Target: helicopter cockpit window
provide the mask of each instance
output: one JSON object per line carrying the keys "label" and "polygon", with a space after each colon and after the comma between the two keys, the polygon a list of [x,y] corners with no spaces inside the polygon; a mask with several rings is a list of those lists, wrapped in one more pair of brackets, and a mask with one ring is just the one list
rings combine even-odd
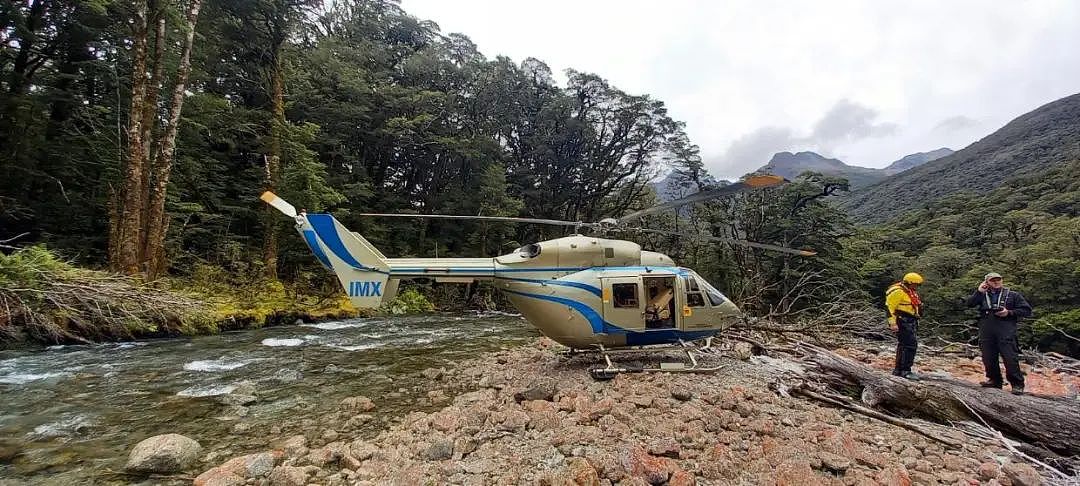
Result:
{"label": "helicopter cockpit window", "polygon": [[635,283],[617,283],[612,285],[612,292],[615,308],[639,308],[638,295],[638,285]]}
{"label": "helicopter cockpit window", "polygon": [[714,289],[709,289],[706,293],[711,305],[714,307],[719,306],[725,302],[723,295]]}
{"label": "helicopter cockpit window", "polygon": [[534,243],[522,247],[518,249],[518,253],[521,257],[526,258],[534,258],[540,255],[541,251],[541,245]]}
{"label": "helicopter cockpit window", "polygon": [[702,285],[709,300],[711,305],[714,307],[719,306],[725,302],[726,300],[722,293],[713,287],[707,282],[703,280],[701,285]]}

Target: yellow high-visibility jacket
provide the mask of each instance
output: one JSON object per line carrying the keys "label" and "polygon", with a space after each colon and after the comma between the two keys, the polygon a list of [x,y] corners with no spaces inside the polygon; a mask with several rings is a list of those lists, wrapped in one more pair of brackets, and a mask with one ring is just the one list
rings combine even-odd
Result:
{"label": "yellow high-visibility jacket", "polygon": [[914,303],[902,283],[898,282],[890,286],[885,293],[886,299],[886,305],[888,313],[890,326],[897,326],[897,314],[901,313],[916,317],[919,317],[920,307]]}

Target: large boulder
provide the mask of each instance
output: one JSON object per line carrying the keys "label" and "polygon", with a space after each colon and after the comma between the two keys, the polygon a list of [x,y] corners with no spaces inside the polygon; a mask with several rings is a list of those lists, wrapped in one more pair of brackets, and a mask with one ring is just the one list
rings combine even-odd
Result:
{"label": "large boulder", "polygon": [[1040,486],[1042,483],[1042,479],[1038,472],[1031,466],[1027,464],[1014,462],[1006,464],[1001,471],[1009,478],[1014,486]]}
{"label": "large boulder", "polygon": [[342,400],[341,404],[341,408],[345,410],[365,412],[371,411],[376,409],[376,406],[370,398],[363,396],[356,396],[352,397],[348,397]]}
{"label": "large boulder", "polygon": [[131,450],[125,469],[131,471],[149,473],[174,473],[188,469],[195,463],[202,449],[197,441],[179,434],[167,434],[150,437],[140,442]]}

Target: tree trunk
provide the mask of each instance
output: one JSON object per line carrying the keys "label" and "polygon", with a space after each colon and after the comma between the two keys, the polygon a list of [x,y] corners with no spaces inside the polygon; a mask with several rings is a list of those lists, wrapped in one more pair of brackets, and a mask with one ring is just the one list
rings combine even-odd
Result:
{"label": "tree trunk", "polygon": [[151,184],[153,183],[154,161],[151,155],[154,137],[154,129],[157,120],[158,100],[164,78],[166,19],[165,14],[157,0],[150,0],[151,19],[155,25],[154,50],[151,78],[147,88],[146,100],[143,106],[142,121],[142,137],[143,143],[140,157],[143,162],[142,180],[140,185],[142,192],[140,198],[143,204],[140,208],[142,225],[138,229],[137,250],[137,257],[140,272],[150,273],[146,266],[147,258],[146,252],[148,228],[150,224],[150,207],[147,203],[150,199]]}
{"label": "tree trunk", "polygon": [[184,99],[186,84],[191,68],[191,55],[197,22],[202,0],[191,0],[186,17],[186,35],[177,75],[177,80],[172,93],[170,116],[161,139],[157,156],[154,158],[153,173],[154,184],[150,196],[150,201],[145,256],[148,279],[154,279],[163,274],[167,267],[167,261],[165,253],[165,239],[169,222],[164,209],[168,183],[176,147],[176,140]]}
{"label": "tree trunk", "polygon": [[23,27],[24,31],[15,26],[14,32],[19,48],[14,58],[9,84],[9,92],[14,95],[21,95],[26,93],[30,86],[30,81],[33,71],[30,55],[37,47],[38,41],[37,37],[49,2],[48,0],[34,0],[31,5]]}
{"label": "tree trunk", "polygon": [[114,239],[110,244],[111,265],[114,270],[131,275],[138,273],[143,200],[144,144],[142,123],[147,93],[147,87],[148,5],[146,1],[137,1],[134,22],[132,84],[131,104],[129,113],[127,161],[116,213],[118,219]]}
{"label": "tree trunk", "polygon": [[[275,48],[271,74],[272,108],[270,154],[265,160],[265,190],[273,192],[279,182],[281,175],[281,160],[283,132],[285,125],[283,76],[281,59],[282,55],[281,42]],[[276,228],[279,218],[274,209],[268,206],[264,210],[265,231],[264,238],[264,263],[266,268],[267,276],[272,279],[277,279],[277,259],[278,249]]]}
{"label": "tree trunk", "polygon": [[1015,396],[997,389],[984,389],[974,384],[957,380],[927,377],[921,382],[914,382],[888,374],[821,348],[801,344],[800,349],[807,353],[807,358],[817,364],[826,377],[830,375],[841,377],[862,387],[861,401],[872,407],[882,407],[903,414],[929,417],[943,422],[964,420],[983,421],[1005,434],[1065,455],[1080,454],[1080,411],[1080,404],[1073,400],[1029,395]]}

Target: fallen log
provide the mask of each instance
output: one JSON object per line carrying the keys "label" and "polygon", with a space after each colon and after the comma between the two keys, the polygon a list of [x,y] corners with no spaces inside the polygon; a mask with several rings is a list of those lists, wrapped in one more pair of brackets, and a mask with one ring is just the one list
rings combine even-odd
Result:
{"label": "fallen log", "polygon": [[1068,399],[1030,395],[1017,396],[998,389],[986,389],[964,381],[928,376],[923,381],[915,382],[891,375],[810,344],[800,342],[797,347],[800,353],[817,366],[817,372],[823,380],[854,385],[861,389],[861,401],[871,407],[880,407],[904,416],[924,416],[944,423],[967,420],[983,422],[1007,435],[1064,455],[1080,455],[1080,402]]}

